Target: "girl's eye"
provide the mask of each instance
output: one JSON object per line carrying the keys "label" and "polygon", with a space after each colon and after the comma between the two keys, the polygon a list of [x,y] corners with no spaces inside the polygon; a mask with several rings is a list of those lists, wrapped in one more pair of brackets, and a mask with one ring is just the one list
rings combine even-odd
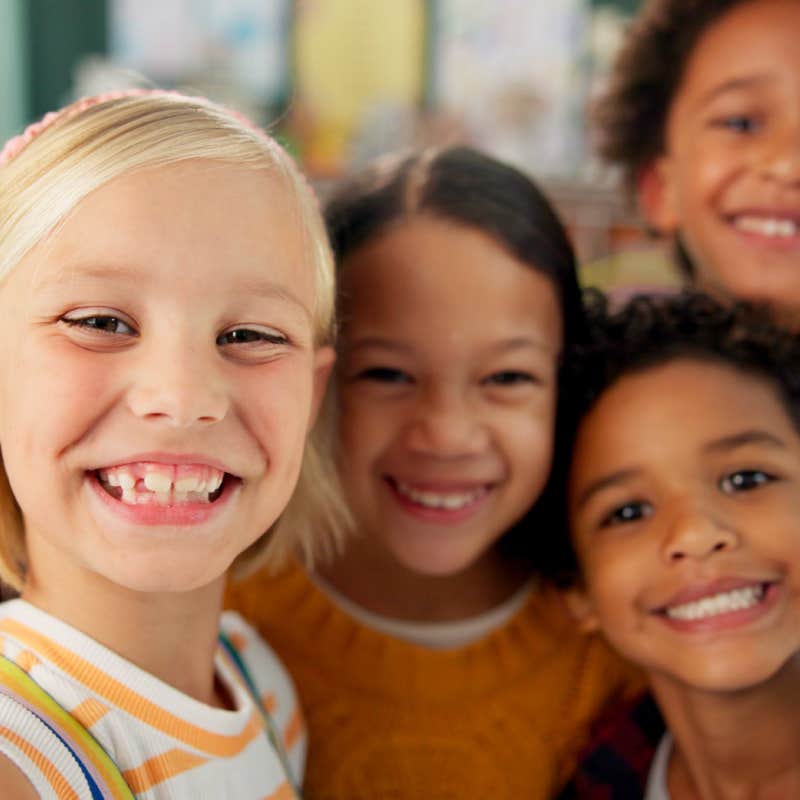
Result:
{"label": "girl's eye", "polygon": [[755,117],[747,115],[729,115],[721,118],[715,122],[716,126],[729,130],[736,133],[745,134],[753,133],[761,126]]}
{"label": "girl's eye", "polygon": [[650,503],[643,501],[632,501],[616,508],[609,512],[600,522],[600,527],[608,527],[636,522],[647,517],[651,516],[653,509]]}
{"label": "girl's eye", "polygon": [[775,481],[776,477],[761,470],[742,470],[732,473],[721,478],[719,482],[720,489],[727,494],[734,494],[739,492],[748,491],[755,489]]}
{"label": "girl's eye", "polygon": [[283,335],[268,331],[249,328],[236,328],[224,332],[215,338],[217,346],[223,347],[233,345],[246,345],[263,343],[280,345],[289,343],[287,338]]}
{"label": "girl's eye", "polygon": [[494,373],[483,379],[482,383],[487,385],[506,386],[512,386],[526,384],[537,383],[538,381],[536,377],[530,373],[513,370],[507,370]]}
{"label": "girl's eye", "polygon": [[69,326],[89,331],[97,331],[105,334],[129,336],[135,336],[136,332],[128,323],[117,317],[109,315],[90,315],[82,317],[62,317],[62,321]]}
{"label": "girl's eye", "polygon": [[371,367],[362,370],[356,374],[356,379],[392,384],[411,383],[412,379],[408,374],[399,369],[388,367]]}

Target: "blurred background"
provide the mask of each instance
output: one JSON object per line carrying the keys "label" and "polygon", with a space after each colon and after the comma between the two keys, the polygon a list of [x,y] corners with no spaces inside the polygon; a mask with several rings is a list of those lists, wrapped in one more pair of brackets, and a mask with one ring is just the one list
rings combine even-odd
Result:
{"label": "blurred background", "polygon": [[0,0],[0,140],[19,132],[28,122],[80,95],[132,86],[160,86],[201,94],[234,107],[266,126],[294,153],[323,195],[333,182],[378,155],[398,149],[432,144],[469,143],[515,164],[539,180],[568,223],[583,267],[584,282],[606,288],[627,284],[666,285],[675,281],[662,250],[646,237],[613,172],[603,168],[592,155],[585,109],[601,84],[638,0],[255,0]]}

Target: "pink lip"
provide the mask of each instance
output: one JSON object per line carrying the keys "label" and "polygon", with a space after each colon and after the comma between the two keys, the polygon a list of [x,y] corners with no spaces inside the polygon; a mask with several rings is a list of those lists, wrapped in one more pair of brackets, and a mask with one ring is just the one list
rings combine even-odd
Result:
{"label": "pink lip", "polygon": [[100,465],[92,469],[107,469],[135,463],[156,463],[168,465],[197,465],[208,466],[223,472],[234,474],[226,464],[215,458],[211,458],[203,454],[191,453],[186,454],[159,452],[155,451],[135,454]]}
{"label": "pink lip", "polygon": [[[226,507],[232,496],[240,487],[240,481],[227,479],[223,484],[220,496],[212,503],[181,503],[177,505],[161,505],[151,504],[129,505],[111,496],[100,484],[94,472],[85,474],[87,485],[97,499],[111,512],[126,521],[145,526],[188,526],[205,523],[218,514]],[[185,463],[198,463],[191,459]]]}
{"label": "pink lip", "polygon": [[485,487],[485,492],[466,505],[458,509],[432,508],[425,507],[415,502],[399,491],[394,480],[387,477],[384,482],[391,495],[403,511],[420,521],[439,524],[458,524],[475,515],[486,503],[491,495],[493,488],[492,484],[469,482],[471,483],[431,482],[411,482],[407,484],[421,491],[442,492],[466,492]]}

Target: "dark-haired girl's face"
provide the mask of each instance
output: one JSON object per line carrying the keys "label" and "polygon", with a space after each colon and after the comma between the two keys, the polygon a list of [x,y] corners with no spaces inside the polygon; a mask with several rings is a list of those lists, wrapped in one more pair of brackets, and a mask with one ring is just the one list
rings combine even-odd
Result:
{"label": "dark-haired girl's face", "polygon": [[561,348],[562,324],[558,294],[549,278],[513,257],[486,235],[467,227],[423,216],[394,228],[349,255],[342,266],[343,332],[337,383],[340,406],[341,476],[361,533],[383,553],[411,571],[432,575],[453,575],[481,561],[507,529],[537,500],[550,471],[556,401],[557,359]]}

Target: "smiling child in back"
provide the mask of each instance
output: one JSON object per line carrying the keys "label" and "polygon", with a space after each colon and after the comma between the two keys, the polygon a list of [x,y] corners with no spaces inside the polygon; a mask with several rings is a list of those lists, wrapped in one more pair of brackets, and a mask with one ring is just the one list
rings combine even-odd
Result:
{"label": "smiling child in back", "polygon": [[[726,309],[705,297],[688,295],[659,301],[640,299],[613,316],[597,306],[590,345],[575,359],[576,391],[583,391],[584,413],[578,427],[569,483],[569,506],[577,579],[572,599],[586,629],[600,630],[621,653],[644,668],[670,732],[662,739],[651,766],[645,800],[727,800],[731,798],[787,798],[800,796],[800,721],[795,704],[800,693],[800,413],[800,339],[769,327],[761,313],[745,307]],[[601,780],[587,761],[569,797],[634,797],[638,789],[613,779]]]}
{"label": "smiling child in back", "polygon": [[634,20],[617,60],[610,85],[597,106],[601,153],[609,162],[620,165],[650,227],[674,243],[677,263],[687,280],[720,297],[763,301],[794,316],[800,307],[800,50],[796,44],[800,23],[800,4],[795,0],[647,0]]}
{"label": "smiling child in back", "polygon": [[21,598],[0,605],[0,781],[6,797],[289,798],[303,771],[305,735],[293,688],[275,655],[239,617],[219,614],[226,573],[270,550],[274,558],[300,547],[312,552],[335,527],[320,507],[325,485],[318,471],[279,524],[299,476],[321,457],[306,441],[333,357],[329,342],[333,308],[332,267],[314,198],[285,152],[240,117],[207,101],[160,91],[90,98],[49,116],[8,145],[0,158],[0,443],[2,447],[2,523],[0,527],[0,576],[21,590]]}

